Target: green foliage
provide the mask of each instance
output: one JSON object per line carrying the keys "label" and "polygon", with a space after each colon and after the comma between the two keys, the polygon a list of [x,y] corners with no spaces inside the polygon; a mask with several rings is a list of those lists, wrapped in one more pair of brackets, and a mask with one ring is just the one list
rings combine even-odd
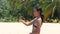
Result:
{"label": "green foliage", "polygon": [[18,22],[18,18],[21,16],[23,16],[26,20],[30,20],[34,18],[33,14],[33,10],[34,6],[38,5],[37,4],[41,5],[39,6],[42,7],[43,11],[43,14],[46,14],[47,10],[51,8],[53,12],[51,13],[54,13],[54,11],[58,5],[60,8],[60,5],[56,3],[60,2],[59,0],[52,0],[54,1],[50,0],[27,0],[23,1],[17,0],[0,0],[0,21],[3,22]]}

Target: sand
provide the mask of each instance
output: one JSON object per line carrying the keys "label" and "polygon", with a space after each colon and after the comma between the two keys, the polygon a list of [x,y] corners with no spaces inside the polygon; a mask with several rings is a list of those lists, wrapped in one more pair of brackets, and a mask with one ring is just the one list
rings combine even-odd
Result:
{"label": "sand", "polygon": [[[0,23],[0,34],[29,34],[32,30],[32,25],[30,26],[25,26],[24,24],[20,23],[15,22],[17,23]],[[58,23],[43,23],[42,27],[41,28],[41,34],[60,34],[60,24]]]}

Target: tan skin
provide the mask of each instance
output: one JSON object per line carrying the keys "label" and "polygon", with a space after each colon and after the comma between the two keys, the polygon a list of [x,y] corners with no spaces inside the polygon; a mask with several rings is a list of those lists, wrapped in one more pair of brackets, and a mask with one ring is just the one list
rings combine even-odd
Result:
{"label": "tan skin", "polygon": [[[42,24],[41,25],[42,22],[38,20],[37,28],[37,32],[32,33],[35,34],[40,34],[40,28]],[[27,26],[32,25],[34,21],[34,18],[32,21],[28,22],[28,25],[24,20],[23,21],[20,17],[19,22],[21,22]],[[39,11],[38,13],[36,9],[34,9],[34,15],[36,18],[40,18],[40,16]]]}

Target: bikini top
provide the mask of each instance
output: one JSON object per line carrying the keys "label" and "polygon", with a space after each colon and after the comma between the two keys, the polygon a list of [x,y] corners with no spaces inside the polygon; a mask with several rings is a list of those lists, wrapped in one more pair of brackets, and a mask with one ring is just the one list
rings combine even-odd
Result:
{"label": "bikini top", "polygon": [[35,18],[33,25],[33,28],[36,29],[37,28],[38,20],[41,22],[42,21],[41,18],[37,18],[39,19]]}

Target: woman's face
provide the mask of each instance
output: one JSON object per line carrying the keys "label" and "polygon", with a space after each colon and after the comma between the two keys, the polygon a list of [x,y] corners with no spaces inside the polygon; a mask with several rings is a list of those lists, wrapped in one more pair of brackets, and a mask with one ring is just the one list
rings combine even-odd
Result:
{"label": "woman's face", "polygon": [[35,9],[34,10],[34,16],[36,17],[40,16],[39,12]]}

